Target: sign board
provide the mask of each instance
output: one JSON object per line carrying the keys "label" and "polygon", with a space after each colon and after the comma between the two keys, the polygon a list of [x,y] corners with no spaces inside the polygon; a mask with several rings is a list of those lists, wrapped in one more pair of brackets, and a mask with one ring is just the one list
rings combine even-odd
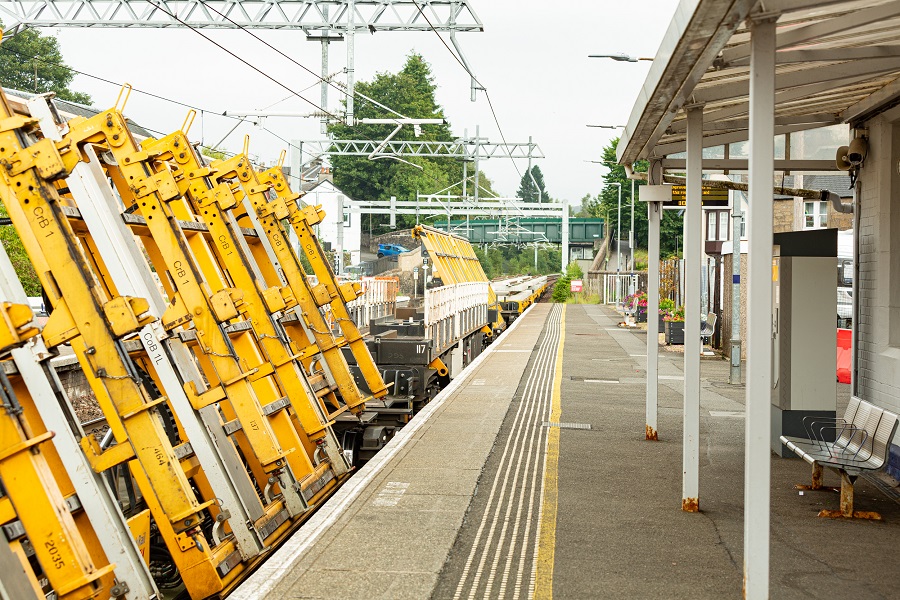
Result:
{"label": "sign board", "polygon": [[[727,189],[722,189],[705,186],[702,186],[702,208],[728,208],[729,204],[729,195]],[[682,185],[673,185],[671,201],[664,203],[664,209],[682,209],[686,208],[686,186]]]}
{"label": "sign board", "polygon": [[583,280],[571,280],[570,285],[570,291],[574,293],[582,292],[583,286]]}

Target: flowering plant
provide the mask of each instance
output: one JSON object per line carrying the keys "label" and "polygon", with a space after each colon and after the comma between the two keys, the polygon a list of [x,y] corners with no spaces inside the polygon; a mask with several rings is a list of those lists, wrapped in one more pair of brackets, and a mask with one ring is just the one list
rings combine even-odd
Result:
{"label": "flowering plant", "polygon": [[684,322],[685,318],[684,316],[685,312],[684,306],[683,305],[669,312],[663,317],[663,321],[672,322]]}
{"label": "flowering plant", "polygon": [[672,299],[668,298],[662,298],[659,302],[659,315],[667,315],[671,311],[675,309],[675,303]]}

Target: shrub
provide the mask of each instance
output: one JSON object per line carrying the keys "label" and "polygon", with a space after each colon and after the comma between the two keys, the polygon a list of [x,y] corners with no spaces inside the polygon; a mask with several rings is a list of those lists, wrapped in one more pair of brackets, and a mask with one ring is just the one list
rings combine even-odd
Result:
{"label": "shrub", "polygon": [[557,280],[553,290],[552,297],[553,302],[558,303],[565,303],[571,296],[570,286],[571,282],[571,278],[567,275]]}

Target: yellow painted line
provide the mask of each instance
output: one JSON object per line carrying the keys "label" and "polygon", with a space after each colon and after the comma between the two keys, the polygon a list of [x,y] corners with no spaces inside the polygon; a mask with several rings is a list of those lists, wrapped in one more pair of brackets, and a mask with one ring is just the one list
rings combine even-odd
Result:
{"label": "yellow painted line", "polygon": [[[551,427],[548,432],[546,459],[543,485],[544,491],[542,502],[541,517],[534,592],[534,599],[551,599],[553,595],[553,579],[556,527],[558,504],[558,470],[560,429]],[[560,317],[560,335],[553,388],[551,415],[550,421],[560,422],[561,412],[561,387],[565,333],[565,322],[566,306],[562,305]]]}

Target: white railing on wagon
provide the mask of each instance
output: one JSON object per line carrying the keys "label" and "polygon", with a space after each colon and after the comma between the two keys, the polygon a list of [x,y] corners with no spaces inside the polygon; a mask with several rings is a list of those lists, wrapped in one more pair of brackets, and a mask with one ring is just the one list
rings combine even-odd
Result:
{"label": "white railing on wagon", "polygon": [[378,318],[394,314],[396,306],[396,300],[399,290],[399,280],[395,277],[364,277],[361,281],[362,293],[357,299],[347,303],[347,308],[351,318],[360,330],[368,328],[371,321]]}
{"label": "white railing on wagon", "polygon": [[431,289],[426,291],[424,307],[424,318],[427,337],[433,340],[436,348],[444,348],[451,345],[469,333],[486,325],[488,321],[488,298],[489,284],[485,282],[468,282]]}

